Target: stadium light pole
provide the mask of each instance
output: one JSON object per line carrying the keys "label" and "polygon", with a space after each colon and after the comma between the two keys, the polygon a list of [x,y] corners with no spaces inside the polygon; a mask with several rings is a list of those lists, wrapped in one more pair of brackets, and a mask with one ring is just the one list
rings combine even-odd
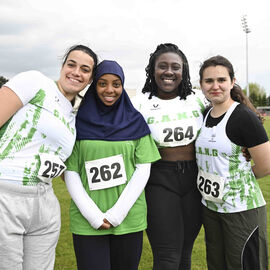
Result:
{"label": "stadium light pole", "polygon": [[248,26],[247,19],[247,15],[243,15],[241,19],[242,20],[242,24],[243,30],[246,34],[246,82],[247,86],[246,90],[247,88],[246,94],[247,92],[247,97],[249,97],[249,87],[248,70],[248,33],[252,32],[251,31]]}

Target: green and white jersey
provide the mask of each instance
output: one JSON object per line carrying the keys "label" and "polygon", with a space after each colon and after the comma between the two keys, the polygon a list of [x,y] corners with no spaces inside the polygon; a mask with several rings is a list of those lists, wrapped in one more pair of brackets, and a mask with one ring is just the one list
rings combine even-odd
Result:
{"label": "green and white jersey", "polygon": [[158,147],[174,147],[188,145],[196,139],[198,131],[200,130],[203,120],[203,116],[202,114],[206,106],[207,102],[203,94],[200,90],[194,90],[195,94],[191,94],[187,96],[186,100],[180,100],[180,96],[169,100],[164,100],[154,96],[150,99],[148,99],[150,93],[141,94],[137,95],[131,99],[134,106],[144,117],[145,120],[149,126],[152,135]]}
{"label": "green and white jersey", "polygon": [[266,204],[258,183],[251,169],[251,163],[246,161],[241,150],[242,147],[231,142],[226,133],[226,127],[228,120],[235,108],[240,103],[234,102],[220,122],[215,126],[210,128],[205,126],[206,120],[211,110],[210,110],[205,118],[201,131],[196,141],[196,155],[199,172],[197,182],[198,188],[202,195],[202,202],[205,206],[214,211],[224,213],[233,213],[248,210],[262,206]]}
{"label": "green and white jersey", "polygon": [[[83,186],[88,194],[94,202],[103,213],[112,208],[117,201],[123,191],[130,180],[135,170],[137,164],[151,163],[161,158],[151,135],[147,135],[137,140],[131,141],[112,141],[90,140],[82,140],[76,141],[73,151],[71,155],[66,162],[67,170],[79,173]],[[108,230],[95,230],[83,216],[73,201],[71,201],[70,214],[70,224],[71,232],[80,235],[98,235],[113,234],[118,235],[141,231],[145,229],[147,225],[147,217],[146,219],[147,209],[144,191],[142,193],[129,211],[128,214],[120,225],[116,227],[112,227]]]}
{"label": "green and white jersey", "polygon": [[55,82],[37,71],[28,71],[17,75],[9,81],[5,85],[14,91],[23,103],[23,107],[10,118],[0,129],[0,181],[5,181],[25,185],[36,185],[41,179],[46,182],[50,182],[51,178],[55,177],[63,171],[65,167],[63,163],[71,153],[75,140],[75,117],[71,104],[59,90]]}

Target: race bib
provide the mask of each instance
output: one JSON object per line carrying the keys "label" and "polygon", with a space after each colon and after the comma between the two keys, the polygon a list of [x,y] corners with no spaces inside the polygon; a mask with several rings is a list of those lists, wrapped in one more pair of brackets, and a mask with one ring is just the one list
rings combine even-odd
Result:
{"label": "race bib", "polygon": [[51,154],[44,153],[40,153],[39,155],[41,164],[40,167],[38,174],[38,178],[42,181],[47,183],[51,183],[52,179],[60,175],[66,168],[65,164],[62,161],[59,157]]}
{"label": "race bib", "polygon": [[85,162],[85,167],[87,175],[89,187],[90,190],[94,190],[105,189],[116,186],[126,183],[127,179],[123,158],[121,153],[120,155],[117,155],[105,158]]}
{"label": "race bib", "polygon": [[223,196],[224,184],[224,179],[220,176],[208,173],[201,170],[198,172],[197,183],[198,188],[201,193],[203,198],[206,200],[218,203],[220,203],[225,202],[222,200]]}
{"label": "race bib", "polygon": [[161,127],[159,133],[159,138],[160,146],[161,146],[168,147],[166,146],[173,147],[178,146],[187,145],[194,140],[196,135],[197,135],[197,128],[194,122],[190,126],[188,123],[184,123],[184,120],[180,123],[184,125],[180,126],[176,125],[176,123],[167,123],[167,125],[162,125],[162,129]]}

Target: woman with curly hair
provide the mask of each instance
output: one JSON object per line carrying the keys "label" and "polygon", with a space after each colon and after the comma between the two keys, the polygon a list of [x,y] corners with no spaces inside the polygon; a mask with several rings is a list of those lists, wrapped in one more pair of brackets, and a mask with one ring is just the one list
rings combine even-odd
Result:
{"label": "woman with curly hair", "polygon": [[191,269],[191,256],[193,244],[200,230],[202,222],[201,217],[201,196],[196,187],[197,171],[194,144],[198,132],[202,124],[202,114],[207,103],[200,90],[192,90],[190,79],[188,62],[185,55],[176,45],[168,43],[158,45],[155,52],[150,55],[149,63],[146,69],[146,81],[141,94],[136,96],[132,100],[134,105],[142,114],[148,124],[162,159],[152,164],[150,177],[146,187],[146,195],[148,210],[148,224],[147,233],[153,253],[154,260],[153,269],[175,270],[179,269],[183,270]]}

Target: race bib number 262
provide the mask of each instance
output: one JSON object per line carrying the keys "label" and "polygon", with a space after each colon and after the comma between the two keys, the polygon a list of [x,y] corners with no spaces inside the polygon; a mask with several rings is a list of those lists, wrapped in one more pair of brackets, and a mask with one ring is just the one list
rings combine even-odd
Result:
{"label": "race bib number 262", "polygon": [[90,190],[95,190],[104,189],[116,186],[123,184],[127,181],[126,173],[123,159],[122,155],[117,155],[109,157],[85,162],[85,167],[87,175],[89,187]]}

